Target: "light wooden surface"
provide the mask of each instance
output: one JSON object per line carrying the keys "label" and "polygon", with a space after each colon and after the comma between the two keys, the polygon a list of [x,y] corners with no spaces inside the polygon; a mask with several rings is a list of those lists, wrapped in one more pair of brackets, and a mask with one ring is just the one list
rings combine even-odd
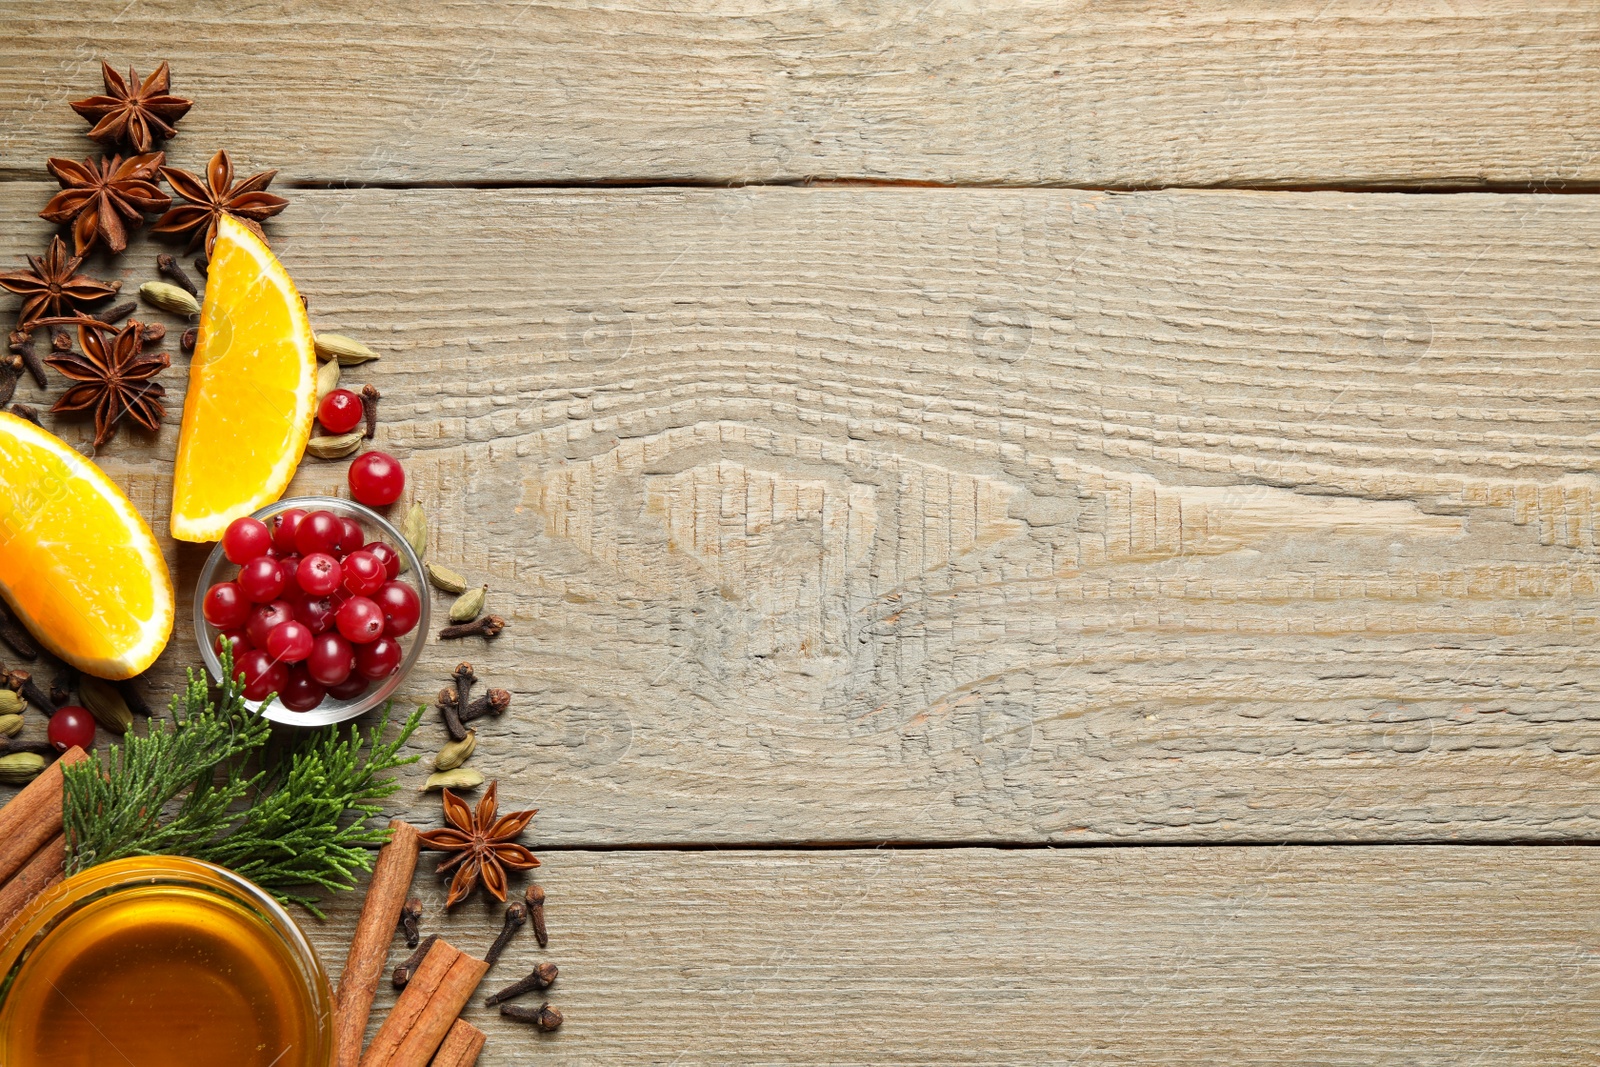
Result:
{"label": "light wooden surface", "polygon": [[[482,731],[475,766],[503,777],[507,803],[541,806],[540,839],[572,845],[658,842],[1565,839],[1594,833],[1596,456],[1590,417],[1600,379],[1589,337],[1600,312],[1600,214],[1589,197],[772,189],[720,191],[304,191],[273,231],[319,325],[368,339],[386,358],[349,376],[384,390],[379,445],[401,456],[435,520],[434,557],[491,586],[491,607],[512,621],[498,642],[431,647],[407,692],[426,701],[461,657],[516,694],[516,712]],[[119,438],[104,462],[159,526],[167,511],[176,403],[161,439]],[[6,255],[44,233],[26,218],[43,186],[4,185]],[[292,492],[340,487],[346,464],[305,462]],[[129,288],[151,275],[152,248],[127,254]],[[200,552],[173,556],[185,605]]]}
{"label": "light wooden surface", "polygon": [[[552,959],[566,1025],[551,1037],[472,1011],[491,1036],[480,1063],[1548,1064],[1595,1060],[1594,892],[1600,707],[1595,586],[1600,212],[1594,190],[1600,20],[1582,3],[1186,5],[548,4],[77,4],[11,0],[0,22],[0,264],[44,246],[42,158],[89,151],[66,101],[96,89],[98,61],[174,64],[175,88],[199,101],[168,150],[188,169],[227,146],[243,171],[276,166],[291,207],[267,227],[321,328],[361,337],[385,357],[345,377],[384,391],[378,446],[401,456],[434,523],[433,557],[492,586],[491,607],[512,623],[498,642],[431,645],[406,694],[427,701],[459,658],[515,694],[512,713],[483,725],[472,765],[499,779],[503,805],[542,809],[529,832],[550,899],[551,950],[521,937],[485,989]],[[153,440],[125,430],[98,458],[164,535],[183,370],[166,374],[172,411]],[[431,879],[427,928],[481,951],[499,920],[475,901],[445,920]],[[331,968],[343,959],[360,899],[348,894],[310,931]],[[440,821],[416,766],[392,808],[427,829]],[[104,276],[150,281],[158,246],[140,238]],[[151,687],[171,688],[194,657],[186,618]],[[346,464],[306,461],[292,492],[335,490]],[[204,550],[167,546],[185,604]],[[445,735],[431,715],[413,750],[431,755]],[[904,186],[791,187],[837,177]]]}
{"label": "light wooden surface", "polygon": [[[548,951],[541,952],[525,929],[489,974],[466,1017],[489,1033],[483,1063],[1147,1064],[1415,1065],[1423,1067],[1577,1064],[1600,1057],[1600,1004],[1594,995],[1595,891],[1600,855],[1584,848],[1284,847],[688,853],[552,853],[536,876],[550,890]],[[484,997],[548,959],[562,970],[548,997],[567,1017],[559,1033],[542,1036],[481,1006]],[[488,945],[491,917],[472,905],[434,926],[443,892],[429,891],[424,924],[466,950]],[[311,932],[325,959],[338,956],[340,925]],[[397,936],[389,968],[406,955]],[[353,900],[338,918],[353,921]]]}
{"label": "light wooden surface", "polygon": [[162,57],[173,62],[175,90],[198,100],[172,147],[197,155],[226,146],[250,164],[283,168],[287,179],[361,183],[499,181],[800,181],[819,178],[1104,186],[1593,184],[1600,175],[1600,139],[1591,120],[1600,106],[1600,13],[1582,0],[1397,4],[1382,0],[1143,4],[1045,0],[765,4],[759,0],[427,4],[410,6],[367,0],[282,0],[197,5],[186,0],[6,0],[0,55],[0,169],[42,177],[44,156],[85,151],[65,102],[97,88],[99,57],[145,71]]}

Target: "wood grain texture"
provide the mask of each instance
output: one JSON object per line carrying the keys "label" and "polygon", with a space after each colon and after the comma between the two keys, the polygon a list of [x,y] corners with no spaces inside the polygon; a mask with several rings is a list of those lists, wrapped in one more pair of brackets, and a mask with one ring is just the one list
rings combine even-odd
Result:
{"label": "wood grain texture", "polygon": [[[1597,830],[1596,501],[1600,210],[1589,197],[767,189],[712,192],[370,191],[303,193],[272,232],[320,327],[363,338],[387,356],[347,378],[384,390],[378,445],[401,456],[434,519],[434,557],[492,588],[489,606],[511,624],[490,650],[478,640],[431,646],[405,692],[426,701],[460,658],[516,695],[511,714],[484,724],[471,766],[499,779],[505,808],[542,807],[531,833],[542,842],[1477,840],[1590,838]],[[104,462],[160,530],[166,513],[177,410],[153,444],[124,433]],[[41,243],[44,185],[7,184],[3,199],[3,258]],[[307,461],[293,491],[334,490],[346,465]],[[437,826],[438,800],[407,792],[396,813]],[[172,557],[184,603],[202,554],[184,548]],[[144,246],[124,258],[129,288],[151,276]],[[162,666],[169,684],[188,657],[186,626]],[[432,752],[445,738],[436,721],[415,742]]]}
{"label": "wood grain texture", "polygon": [[176,90],[198,101],[171,147],[177,164],[197,169],[214,149],[227,146],[245,166],[282,168],[285,180],[348,182],[798,181],[819,178],[1101,186],[1557,183],[1600,179],[1593,115],[1600,109],[1600,13],[1581,0],[1412,5],[1365,2],[1109,4],[1039,0],[897,4],[868,0],[776,6],[751,0],[447,4],[406,8],[370,0],[271,0],[261,3],[10,0],[0,47],[0,168],[41,177],[47,155],[84,155],[83,124],[65,103],[99,90],[98,59],[146,70],[161,57],[172,61]]}
{"label": "wood grain texture", "polygon": [[[490,1036],[479,1062],[484,1067],[530,1063],[1077,1064],[1516,1065],[1592,1062],[1600,1053],[1600,1009],[1593,953],[1600,854],[1579,847],[1337,847],[879,851],[779,853],[551,853],[536,877],[549,891],[550,947],[542,953],[524,929],[464,1015]],[[567,1018],[559,1032],[544,1036],[482,1007],[483,994],[550,959],[561,974],[546,996]],[[425,928],[479,953],[492,935],[498,911],[473,902],[442,919],[443,888],[428,888]],[[357,902],[346,894],[329,926],[309,930],[325,960],[338,957]],[[406,951],[397,936],[389,966]],[[379,1011],[395,1000],[385,983]]]}

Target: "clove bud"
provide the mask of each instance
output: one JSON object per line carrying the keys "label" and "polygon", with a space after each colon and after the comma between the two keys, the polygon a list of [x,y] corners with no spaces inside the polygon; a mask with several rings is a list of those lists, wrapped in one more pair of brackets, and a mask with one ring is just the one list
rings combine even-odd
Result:
{"label": "clove bud", "polygon": [[415,949],[418,945],[419,939],[419,926],[422,915],[422,905],[419,898],[410,898],[403,905],[399,919],[399,925],[406,936],[408,947]]}
{"label": "clove bud", "polygon": [[492,966],[496,963],[517,929],[527,921],[528,908],[522,901],[512,901],[507,907],[502,929],[484,956],[484,961]]}
{"label": "clove bud", "polygon": [[422,939],[420,943],[416,945],[415,951],[404,961],[398,965],[393,973],[392,980],[393,987],[398,990],[404,988],[415,973],[428,951],[439,938],[439,935],[435,934]]}
{"label": "clove bud", "polygon": [[515,1020],[532,1023],[542,1032],[553,1032],[562,1025],[563,1019],[562,1013],[545,1002],[537,1009],[516,1005],[506,1004],[501,1006],[501,1016]]}
{"label": "clove bud", "polygon": [[28,671],[18,669],[6,673],[5,680],[10,690],[49,715],[53,715],[58,708],[39,688]]}
{"label": "clove bud", "polygon": [[460,710],[458,714],[459,721],[464,724],[487,715],[500,716],[507,710],[511,701],[510,691],[500,688],[491,688],[475,699],[466,707]]}
{"label": "clove bud", "polygon": [[31,636],[20,624],[4,602],[0,600],[0,638],[25,660],[34,661],[38,655],[38,649]]}
{"label": "clove bud", "polygon": [[481,636],[491,640],[502,632],[505,626],[505,621],[501,616],[488,615],[478,618],[472,622],[448,626],[439,631],[440,639],[453,639],[474,636]]}
{"label": "clove bud", "polygon": [[375,436],[377,421],[377,407],[381,394],[372,384],[365,384],[360,393],[365,423],[365,438],[370,439]]}
{"label": "clove bud", "polygon": [[485,1002],[485,1006],[492,1007],[531,991],[542,991],[548,989],[558,977],[559,970],[556,964],[547,962],[539,965],[527,976],[489,996]]}
{"label": "clove bud", "polygon": [[545,922],[545,890],[539,885],[529,885],[525,892],[525,899],[529,908],[536,940],[541,948],[547,947],[548,940]]}
{"label": "clove bud", "polygon": [[157,256],[157,271],[170,279],[193,296],[199,297],[199,291],[194,283],[172,255],[164,253]]}

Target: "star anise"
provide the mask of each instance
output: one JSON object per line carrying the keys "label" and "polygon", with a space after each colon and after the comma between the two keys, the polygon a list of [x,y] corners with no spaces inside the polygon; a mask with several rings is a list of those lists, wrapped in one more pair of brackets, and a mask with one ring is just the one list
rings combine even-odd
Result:
{"label": "star anise", "polygon": [[75,255],[83,256],[100,238],[112,252],[120,252],[126,247],[128,223],[136,230],[143,222],[143,213],[164,210],[172,201],[152,180],[165,158],[163,151],[125,159],[120,156],[78,162],[56,158],[49,159],[46,166],[63,188],[39,215],[47,220],[58,223],[72,222]]}
{"label": "star anise", "polygon": [[69,257],[65,244],[59,236],[53,236],[45,256],[27,256],[32,270],[0,274],[0,286],[25,298],[19,313],[19,323],[25,328],[32,320],[46,316],[72,315],[79,308],[108,299],[120,290],[121,282],[104,283],[76,273],[83,257]]}
{"label": "star anise", "polygon": [[446,901],[447,909],[469,897],[480,881],[489,893],[501,901],[506,900],[507,888],[505,869],[528,870],[539,866],[539,860],[525,847],[513,842],[536,813],[536,809],[516,812],[497,817],[497,782],[490,782],[475,811],[446,787],[442,795],[444,814],[449,827],[419,834],[423,849],[456,853],[439,864],[437,873],[455,870]]}
{"label": "star anise", "polygon": [[130,68],[127,82],[107,63],[101,62],[106,94],[93,96],[69,105],[79,114],[96,125],[88,133],[89,138],[110,148],[125,144],[138,153],[150,153],[158,141],[176,135],[175,124],[192,107],[192,101],[169,94],[170,76],[169,66],[165,61],[142,83],[135,70]]}
{"label": "star anise", "polygon": [[123,417],[129,417],[150,432],[156,432],[166,411],[161,401],[166,391],[161,384],[150,380],[171,364],[167,353],[143,354],[145,325],[130,319],[121,330],[98,321],[78,321],[81,353],[69,350],[50,356],[46,362],[77,383],[69,388],[51,408],[52,412],[70,413],[92,411],[95,423],[94,447],[99,448],[110,440]]}
{"label": "star anise", "polygon": [[219,218],[224,214],[234,216],[265,242],[265,235],[260,222],[281,212],[289,204],[286,199],[264,191],[276,175],[276,170],[261,172],[234,184],[232,164],[227,152],[223,150],[216,153],[209,162],[204,183],[193,173],[177,168],[162,167],[160,171],[174,191],[188,203],[173,207],[160,218],[152,229],[152,233],[190,235],[190,248],[197,246],[204,233],[206,254],[210,254],[216,235]]}

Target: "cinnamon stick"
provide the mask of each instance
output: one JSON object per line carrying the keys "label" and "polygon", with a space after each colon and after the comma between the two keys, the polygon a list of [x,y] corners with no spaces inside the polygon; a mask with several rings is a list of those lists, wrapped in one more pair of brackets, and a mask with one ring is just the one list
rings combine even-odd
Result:
{"label": "cinnamon stick", "polygon": [[48,841],[62,834],[62,767],[87,758],[87,754],[75,745],[0,808],[0,886],[9,882]]}
{"label": "cinnamon stick", "polygon": [[63,879],[66,854],[65,836],[60,833],[39,848],[17,874],[0,889],[0,929],[5,928],[39,893]]}
{"label": "cinnamon stick", "polygon": [[459,951],[441,939],[433,945],[360,1061],[360,1067],[426,1067],[488,969],[488,964]]}
{"label": "cinnamon stick", "polygon": [[443,1043],[431,1062],[433,1067],[474,1067],[486,1040],[486,1034],[463,1019],[457,1019],[448,1032]]}
{"label": "cinnamon stick", "polygon": [[417,828],[398,818],[390,822],[391,840],[380,850],[340,981],[335,1008],[336,1067],[355,1067],[362,1062],[361,1047],[373,999],[384,971],[388,949],[410,888],[420,850]]}

